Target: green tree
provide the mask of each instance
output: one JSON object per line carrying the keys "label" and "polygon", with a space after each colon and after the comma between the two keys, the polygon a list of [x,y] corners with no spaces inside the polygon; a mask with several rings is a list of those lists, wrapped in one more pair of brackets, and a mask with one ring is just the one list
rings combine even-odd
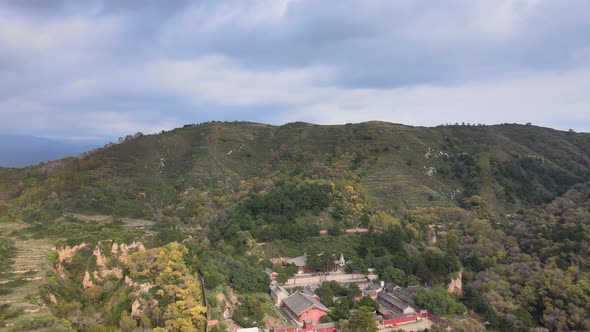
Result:
{"label": "green tree", "polygon": [[231,280],[234,287],[237,291],[249,293],[256,292],[267,292],[270,282],[268,275],[259,269],[251,266],[242,264],[240,267],[234,270]]}
{"label": "green tree", "polygon": [[315,292],[318,297],[320,298],[320,302],[325,305],[325,306],[330,307],[334,304],[334,300],[335,294],[333,290],[328,284],[328,283],[324,282]]}
{"label": "green tree", "polygon": [[56,266],[59,262],[59,255],[57,251],[53,251],[48,254],[48,259],[50,263],[54,266]]}
{"label": "green tree", "polygon": [[374,311],[369,307],[361,307],[350,317],[349,323],[350,331],[355,332],[374,332],[378,331],[378,327],[377,323],[374,319]]}
{"label": "green tree", "polygon": [[347,298],[341,298],[340,300],[336,301],[332,307],[331,306],[331,311],[330,315],[333,320],[348,319],[351,315],[350,311],[352,306],[351,306],[350,302],[345,299]]}
{"label": "green tree", "polygon": [[359,308],[362,307],[372,308],[374,312],[378,310],[380,305],[379,304],[377,301],[367,296],[362,298],[358,301],[357,305]]}
{"label": "green tree", "polygon": [[330,271],[334,269],[336,265],[334,261],[335,261],[335,257],[332,255],[325,252],[318,253],[320,254],[311,253],[308,255],[307,262],[307,266],[318,271],[322,271],[326,272]]}
{"label": "green tree", "polygon": [[240,305],[234,312],[232,318],[239,324],[244,327],[264,326],[263,317],[264,319],[264,310],[262,304],[259,299],[253,296],[247,296],[240,298]]}
{"label": "green tree", "polygon": [[405,285],[406,283],[406,275],[404,271],[400,269],[394,267],[390,265],[385,268],[381,274],[380,279],[389,282],[393,282],[399,285]]}
{"label": "green tree", "polygon": [[418,305],[437,315],[456,314],[460,314],[466,311],[466,307],[462,303],[458,302],[454,295],[449,293],[445,289],[437,288],[432,291],[421,289],[414,295],[414,299],[417,305]]}
{"label": "green tree", "polygon": [[283,264],[276,264],[273,266],[273,270],[277,273],[276,281],[282,284],[283,284],[287,282],[289,278],[291,278],[297,271],[297,267],[293,264],[281,265]]}
{"label": "green tree", "polygon": [[123,311],[119,322],[119,327],[121,328],[122,332],[131,332],[137,327],[137,323],[135,319],[128,314],[127,311]]}

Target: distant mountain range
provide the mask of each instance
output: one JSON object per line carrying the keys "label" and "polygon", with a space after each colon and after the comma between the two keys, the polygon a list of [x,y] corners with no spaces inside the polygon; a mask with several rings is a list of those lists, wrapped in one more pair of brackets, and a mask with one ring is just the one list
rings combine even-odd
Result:
{"label": "distant mountain range", "polygon": [[7,135],[0,135],[0,167],[6,167],[10,168],[27,166],[39,163],[71,156],[76,156],[81,153],[103,145],[105,142],[91,141],[58,140],[42,138],[31,136]]}

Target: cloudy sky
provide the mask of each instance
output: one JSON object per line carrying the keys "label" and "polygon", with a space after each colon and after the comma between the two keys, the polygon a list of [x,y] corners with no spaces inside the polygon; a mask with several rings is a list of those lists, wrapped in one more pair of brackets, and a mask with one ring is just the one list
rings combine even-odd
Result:
{"label": "cloudy sky", "polygon": [[434,125],[451,122],[492,123],[513,122],[590,132],[590,1],[558,0],[421,1],[409,0],[252,0],[154,1],[4,0],[0,2],[0,133],[58,138],[107,140],[138,131],[149,133],[207,120],[245,120],[277,124],[299,121],[327,124],[380,120],[415,125]]}

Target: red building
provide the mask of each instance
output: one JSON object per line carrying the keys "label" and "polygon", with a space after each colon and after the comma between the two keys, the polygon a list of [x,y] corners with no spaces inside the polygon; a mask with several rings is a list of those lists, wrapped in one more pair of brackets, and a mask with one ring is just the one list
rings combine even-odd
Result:
{"label": "red building", "polygon": [[294,322],[303,323],[308,320],[312,323],[318,323],[322,317],[330,313],[330,310],[322,304],[314,297],[297,291],[282,301],[284,311]]}
{"label": "red building", "polygon": [[269,277],[271,280],[275,280],[278,275],[278,273],[273,270],[269,268],[266,268],[264,271]]}
{"label": "red building", "polygon": [[383,326],[398,326],[407,323],[414,322],[422,318],[426,318],[430,317],[430,314],[426,312],[420,312],[412,314],[405,314],[395,313],[379,320],[379,324]]}

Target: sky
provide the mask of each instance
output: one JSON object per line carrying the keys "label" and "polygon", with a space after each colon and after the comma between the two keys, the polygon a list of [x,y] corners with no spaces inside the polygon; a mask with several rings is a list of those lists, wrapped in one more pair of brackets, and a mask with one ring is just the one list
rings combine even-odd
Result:
{"label": "sky", "polygon": [[57,139],[88,140],[111,140],[134,132],[152,133],[210,120],[253,121],[279,125],[296,121],[331,124],[379,120],[411,125],[430,126],[447,123],[525,123],[590,133],[590,0],[454,0],[434,1],[400,0],[204,0],[200,1],[98,0],[4,0],[0,2],[0,134],[32,135]]}

